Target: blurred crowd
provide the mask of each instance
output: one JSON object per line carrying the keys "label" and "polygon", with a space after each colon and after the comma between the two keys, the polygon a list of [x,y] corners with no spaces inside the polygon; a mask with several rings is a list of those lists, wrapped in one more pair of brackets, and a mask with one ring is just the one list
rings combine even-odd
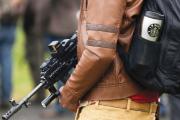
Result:
{"label": "blurred crowd", "polygon": [[[8,102],[11,97],[12,89],[12,50],[15,40],[16,28],[18,19],[23,19],[23,28],[25,35],[25,42],[26,58],[28,62],[30,70],[33,80],[35,87],[39,82],[39,76],[40,71],[39,67],[44,60],[44,56],[47,51],[47,46],[51,41],[58,40],[60,41],[64,39],[68,38],[76,31],[77,27],[77,21],[78,17],[77,15],[79,10],[80,0],[0,0],[0,109],[9,108],[9,104]],[[180,111],[180,96],[165,95],[161,97],[160,110],[159,112],[161,117],[163,118],[168,116],[169,120],[180,120],[180,114],[177,113]],[[49,116],[60,114],[66,111],[60,106],[58,102],[55,103],[54,111],[43,114]],[[39,91],[36,96],[33,102],[39,104],[45,97],[45,91]],[[61,87],[62,83],[58,83],[57,87]]]}
{"label": "blurred crowd", "polygon": [[[76,31],[77,27],[77,16],[79,9],[80,1],[78,0],[19,0],[0,0],[0,109],[9,108],[9,104],[8,101],[10,100],[12,91],[12,49],[15,42],[16,28],[18,19],[22,19],[23,23],[23,30],[25,34],[25,54],[30,70],[33,80],[34,86],[39,85],[40,71],[39,67],[42,63],[44,59],[45,54],[48,50],[47,49],[48,44],[52,41],[56,40],[60,41],[64,39],[68,38]],[[37,94],[32,102],[39,104],[45,97],[45,91],[41,90]],[[63,110],[57,101],[53,113],[48,112],[48,114],[46,113],[43,115],[53,115],[57,113],[61,113],[65,111],[64,108]],[[62,83],[58,83],[57,87],[61,87]]]}

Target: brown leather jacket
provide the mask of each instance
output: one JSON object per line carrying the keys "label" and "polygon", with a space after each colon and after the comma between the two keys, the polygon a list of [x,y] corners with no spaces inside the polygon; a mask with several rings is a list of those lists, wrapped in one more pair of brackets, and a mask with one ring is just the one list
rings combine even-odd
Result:
{"label": "brown leather jacket", "polygon": [[78,53],[79,61],[74,71],[70,77],[61,93],[62,93],[63,98],[72,103],[76,103],[80,100],[108,100],[125,98],[136,94],[141,91],[139,87],[131,80],[125,72],[122,61],[117,54],[116,49],[117,44],[123,45],[126,50],[128,50],[134,30],[135,20],[136,16],[139,14],[143,1],[144,0],[81,0],[81,13],[79,22],[78,37],[79,35],[78,46]]}

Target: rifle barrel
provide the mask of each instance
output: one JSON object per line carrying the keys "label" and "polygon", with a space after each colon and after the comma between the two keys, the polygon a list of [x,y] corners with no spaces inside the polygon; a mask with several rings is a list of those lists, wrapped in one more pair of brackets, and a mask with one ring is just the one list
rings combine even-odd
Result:
{"label": "rifle barrel", "polygon": [[7,113],[2,116],[2,118],[3,120],[7,120],[22,108],[23,105],[27,107],[28,107],[28,102],[31,97],[35,94],[45,85],[45,81],[41,81],[43,82],[39,83],[39,85],[38,85],[25,97],[17,104],[12,107]]}

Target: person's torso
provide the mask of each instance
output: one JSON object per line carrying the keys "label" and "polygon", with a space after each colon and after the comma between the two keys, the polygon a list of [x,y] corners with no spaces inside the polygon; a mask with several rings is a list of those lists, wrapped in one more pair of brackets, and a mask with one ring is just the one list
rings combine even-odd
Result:
{"label": "person's torso", "polygon": [[79,0],[53,0],[55,1],[51,1],[50,13],[49,18],[49,24],[48,31],[52,34],[58,35],[61,36],[68,36],[74,32],[76,31],[77,27],[77,15],[76,17],[78,10],[79,12]]}
{"label": "person's torso", "polygon": [[148,11],[149,9],[153,11],[158,12],[164,15],[165,17],[161,36],[159,40],[159,41],[161,45],[160,59],[159,61],[157,73],[160,77],[163,84],[163,88],[167,90],[164,91],[168,91],[170,89],[175,90],[173,91],[179,90],[179,86],[180,74],[180,1],[178,0],[153,0],[149,1],[146,2],[150,3],[146,6],[146,8]]}
{"label": "person's torso", "polygon": [[[131,96],[137,94],[140,90],[139,86],[132,81],[126,73],[124,69],[123,63],[120,57],[119,57],[117,53],[113,61],[108,70],[104,75],[102,75],[101,79],[96,85],[85,97],[84,99],[93,100],[99,100],[104,99],[102,100],[115,99],[119,99]],[[129,19],[128,16],[133,11],[139,11],[140,7],[141,6],[135,7],[130,6],[134,4],[139,0],[135,0],[133,1],[129,1],[133,3],[127,5],[126,10],[124,13],[122,24],[121,26],[122,26],[119,32],[119,37],[118,42],[123,45],[126,50],[128,50],[132,37],[134,30],[135,24],[133,19]],[[86,27],[86,17],[88,16],[87,12],[90,6],[88,6],[88,0],[82,0],[81,7],[79,24],[78,29],[78,38],[79,36],[78,43],[78,58],[80,59],[81,56],[86,46],[86,42],[88,38]],[[116,12],[120,12],[122,11],[118,11]],[[128,0],[126,1],[129,2]],[[109,8],[104,8],[107,9]]]}
{"label": "person's torso", "polygon": [[[178,0],[157,0],[157,2],[159,5],[159,6],[166,18],[165,19],[165,23],[164,30],[162,34],[161,41],[160,39],[162,46],[161,59],[160,61],[162,69],[164,69],[163,73],[164,72],[165,72],[170,75],[169,77],[176,79],[180,79],[180,41],[180,1]],[[165,7],[166,6],[168,7]]]}
{"label": "person's torso", "polygon": [[50,8],[50,0],[27,0],[26,7],[25,7],[23,23],[24,24],[23,26],[26,33],[27,33],[40,34],[38,35],[45,33],[46,30],[47,32],[47,26]]}

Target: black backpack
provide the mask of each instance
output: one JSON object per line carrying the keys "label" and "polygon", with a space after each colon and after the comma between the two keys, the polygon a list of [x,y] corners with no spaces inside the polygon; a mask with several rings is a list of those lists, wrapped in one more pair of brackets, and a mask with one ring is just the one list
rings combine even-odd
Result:
{"label": "black backpack", "polygon": [[[136,28],[136,31],[133,38],[132,43],[128,52],[129,53],[125,53],[122,46],[118,45],[117,49],[120,56],[123,60],[125,65],[126,70],[130,77],[145,88],[148,89],[158,91],[164,93],[176,94],[180,93],[180,0],[145,0],[145,1],[140,18],[138,19],[139,23]],[[154,17],[158,17],[155,15],[160,15],[160,19],[163,20],[162,27],[157,24],[152,24],[147,27],[146,32],[152,37],[157,37],[158,39],[156,42],[147,40],[142,37],[141,32],[142,24],[142,20],[146,14],[147,17],[150,13],[155,13]],[[160,37],[156,36],[160,34]],[[154,18],[151,15],[150,17]]]}

